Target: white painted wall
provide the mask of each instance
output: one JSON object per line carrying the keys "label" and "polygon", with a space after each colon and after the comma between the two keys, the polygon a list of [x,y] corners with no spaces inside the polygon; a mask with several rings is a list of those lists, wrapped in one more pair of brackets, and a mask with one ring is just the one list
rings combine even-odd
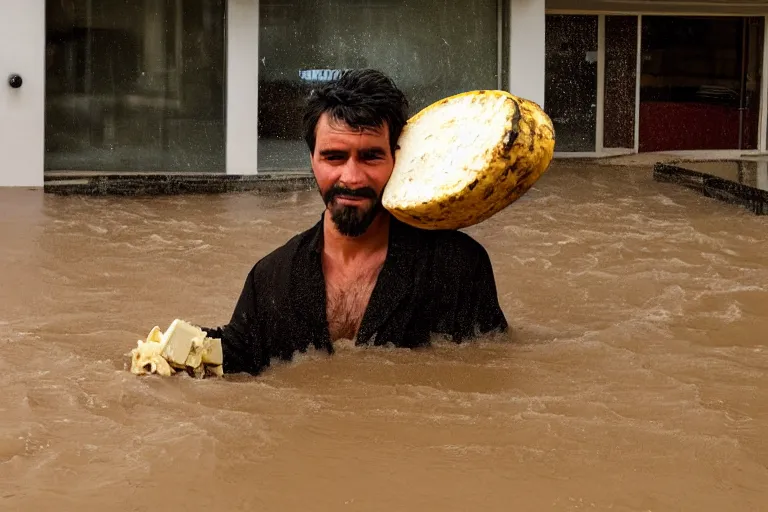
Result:
{"label": "white painted wall", "polygon": [[[0,33],[2,37],[0,44],[0,186],[27,186],[38,187],[43,185],[44,171],[44,135],[45,67],[45,0],[2,0],[2,15],[0,19]],[[16,73],[23,78],[22,88],[14,89],[8,85],[9,75]]]}
{"label": "white painted wall", "polygon": [[545,79],[545,0],[510,0],[510,40],[509,63],[509,91],[513,94],[535,102],[543,107],[544,103]]}
{"label": "white painted wall", "polygon": [[768,190],[768,162],[763,161],[759,161],[755,163],[757,167],[756,174],[756,184],[757,188],[764,190]]}
{"label": "white painted wall", "polygon": [[228,0],[227,72],[226,155],[226,174],[248,175],[257,173],[258,122],[259,31],[259,0]]}

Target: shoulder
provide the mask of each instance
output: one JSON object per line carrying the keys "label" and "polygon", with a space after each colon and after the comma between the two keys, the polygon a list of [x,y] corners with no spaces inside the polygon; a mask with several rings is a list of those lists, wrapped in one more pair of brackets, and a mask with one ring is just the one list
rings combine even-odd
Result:
{"label": "shoulder", "polygon": [[436,256],[443,258],[449,266],[451,265],[463,267],[477,276],[492,273],[492,267],[490,257],[485,247],[478,241],[470,235],[461,231],[441,231],[435,233],[435,244]]}
{"label": "shoulder", "polygon": [[469,256],[477,256],[488,255],[485,247],[478,241],[466,232],[460,231],[452,231],[443,230],[434,232],[437,245]]}
{"label": "shoulder", "polygon": [[468,233],[456,230],[428,230],[415,227],[398,222],[400,229],[413,246],[431,253],[435,263],[444,262],[450,266],[459,265],[463,267],[474,267],[479,264],[487,265],[489,261],[489,255],[485,247]]}
{"label": "shoulder", "polygon": [[423,240],[434,248],[438,253],[447,254],[454,256],[473,260],[478,258],[482,259],[488,257],[488,253],[486,249],[482,244],[469,234],[465,232],[456,230],[427,230],[411,227],[408,228],[414,230],[415,238]]}

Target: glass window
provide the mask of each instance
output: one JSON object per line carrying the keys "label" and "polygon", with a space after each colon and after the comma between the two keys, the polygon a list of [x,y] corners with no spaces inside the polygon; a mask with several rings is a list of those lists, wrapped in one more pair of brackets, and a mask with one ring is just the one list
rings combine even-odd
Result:
{"label": "glass window", "polygon": [[46,170],[142,171],[198,171],[221,172],[225,170],[225,129],[224,116],[225,66],[225,0],[47,0],[46,113]]}
{"label": "glass window", "polygon": [[259,170],[309,169],[308,150],[301,135],[301,111],[304,98],[315,85],[333,77],[340,69],[374,67],[390,75],[409,97],[412,113],[443,97],[468,90],[498,88],[497,63],[497,0],[463,0],[459,2],[390,0],[385,2],[372,0],[304,0],[292,2],[276,2],[260,1],[259,137]]}
{"label": "glass window", "polygon": [[605,103],[603,144],[605,148],[634,148],[637,69],[637,33],[638,21],[636,16],[605,16]]}
{"label": "glass window", "polygon": [[642,21],[642,59],[640,122],[640,151],[725,149],[756,149],[757,143],[763,44],[764,18],[719,17],[643,16]]}
{"label": "glass window", "polygon": [[593,152],[596,148],[597,72],[598,36],[598,15],[546,15],[545,49],[546,53],[545,72],[546,76],[544,109],[552,119],[555,128],[557,152]]}

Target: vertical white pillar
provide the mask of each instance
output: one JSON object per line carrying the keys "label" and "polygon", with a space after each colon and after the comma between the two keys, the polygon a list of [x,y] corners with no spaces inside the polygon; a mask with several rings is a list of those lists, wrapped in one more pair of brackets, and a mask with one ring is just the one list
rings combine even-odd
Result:
{"label": "vertical white pillar", "polygon": [[[46,11],[45,0],[2,0],[2,15],[0,19],[0,33],[4,37],[0,47],[0,187],[11,186],[22,186],[41,187],[44,181],[45,131],[44,115],[45,95],[45,73]],[[20,87],[12,88],[9,80],[12,74],[21,77]]]}
{"label": "vertical white pillar", "polygon": [[755,163],[757,167],[756,172],[756,185],[758,189],[764,190],[768,190],[768,162],[763,161],[759,161]]}
{"label": "vertical white pillar", "polygon": [[510,40],[509,63],[509,91],[513,94],[535,102],[544,108],[545,84],[545,0],[510,0]]}
{"label": "vertical white pillar", "polygon": [[259,0],[228,0],[227,13],[227,29],[226,118],[226,174],[257,174],[258,120],[259,33]]}

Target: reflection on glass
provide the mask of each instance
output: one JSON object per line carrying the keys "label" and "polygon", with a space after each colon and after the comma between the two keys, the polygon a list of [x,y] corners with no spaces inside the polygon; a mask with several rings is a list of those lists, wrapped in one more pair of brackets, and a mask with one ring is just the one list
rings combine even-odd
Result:
{"label": "reflection on glass", "polygon": [[755,149],[757,144],[764,22],[763,18],[721,17],[687,17],[643,16],[643,56],[641,82],[640,151],[707,149]]}
{"label": "reflection on glass", "polygon": [[603,147],[608,148],[634,148],[634,138],[636,95],[637,57],[637,16],[606,16],[605,23],[605,105]]}
{"label": "reflection on glass", "polygon": [[597,64],[598,30],[598,17],[583,15],[547,15],[545,40],[546,56],[545,70],[546,76],[544,109],[552,119],[556,134],[556,152],[595,152],[596,142]]}
{"label": "reflection on glass", "polygon": [[224,121],[224,44],[225,0],[47,0],[46,114],[46,170],[147,171],[224,171],[225,126]]}
{"label": "reflection on glass", "polygon": [[405,1],[343,0],[308,0],[285,2],[262,0],[260,4],[259,85],[259,170],[307,169],[309,165],[308,151],[301,135],[301,110],[304,99],[312,87],[333,77],[335,71],[351,68],[374,67],[390,75],[409,97],[412,113],[445,96],[472,89],[497,88],[497,0],[463,0],[459,6],[436,0]]}
{"label": "reflection on glass", "polygon": [[[762,161],[743,161],[739,160],[729,161],[720,161],[690,161],[680,162],[678,165],[684,169],[689,170],[747,186],[764,192],[768,192],[768,162]],[[756,203],[761,205],[765,202],[759,199],[759,195],[755,194]]]}

